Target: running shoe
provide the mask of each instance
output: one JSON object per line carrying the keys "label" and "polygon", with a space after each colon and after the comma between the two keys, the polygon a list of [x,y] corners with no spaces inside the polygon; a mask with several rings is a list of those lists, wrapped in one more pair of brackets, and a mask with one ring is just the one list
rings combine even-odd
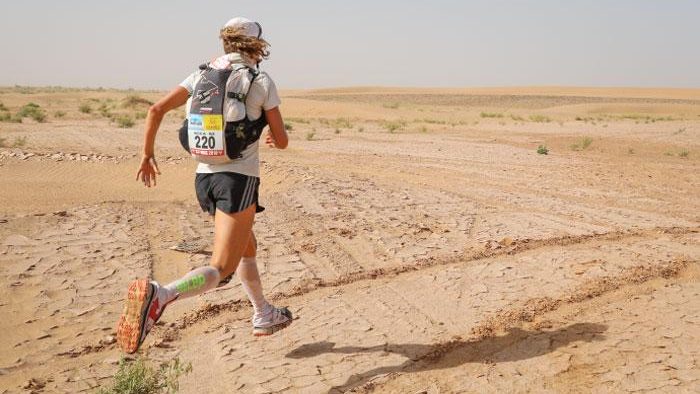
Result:
{"label": "running shoe", "polygon": [[253,336],[268,336],[289,326],[293,320],[292,313],[286,307],[278,308],[271,305],[271,311],[260,316],[254,316],[253,321]]}
{"label": "running shoe", "polygon": [[160,286],[157,282],[144,279],[140,279],[132,281],[128,288],[128,291],[123,312],[118,322],[117,329],[117,340],[122,350],[127,353],[132,353],[136,352],[145,339],[147,335],[160,318],[167,304],[161,290]]}

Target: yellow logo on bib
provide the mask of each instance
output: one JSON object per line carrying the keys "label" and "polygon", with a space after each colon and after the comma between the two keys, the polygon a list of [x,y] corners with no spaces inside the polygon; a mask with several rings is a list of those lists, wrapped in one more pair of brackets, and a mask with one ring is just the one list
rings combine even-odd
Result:
{"label": "yellow logo on bib", "polygon": [[223,119],[222,115],[203,115],[203,130],[208,131],[223,131]]}

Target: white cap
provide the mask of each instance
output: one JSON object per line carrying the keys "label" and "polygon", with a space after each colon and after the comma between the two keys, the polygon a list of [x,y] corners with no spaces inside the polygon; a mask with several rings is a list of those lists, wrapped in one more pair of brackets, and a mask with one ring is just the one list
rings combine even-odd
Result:
{"label": "white cap", "polygon": [[251,37],[260,38],[262,34],[262,29],[259,23],[250,20],[244,17],[234,17],[227,22],[223,27],[232,27],[241,29],[244,33],[246,35]]}

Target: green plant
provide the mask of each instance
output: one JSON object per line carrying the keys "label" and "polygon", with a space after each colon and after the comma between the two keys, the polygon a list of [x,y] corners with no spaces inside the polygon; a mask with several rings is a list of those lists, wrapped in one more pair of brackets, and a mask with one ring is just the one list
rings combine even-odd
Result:
{"label": "green plant", "polygon": [[358,127],[358,132],[363,132],[364,131],[364,127]]}
{"label": "green plant", "polygon": [[419,119],[415,121],[417,121],[429,124],[444,124],[447,122],[443,120],[429,119],[431,118],[426,118],[424,119]]}
{"label": "green plant", "polygon": [[122,106],[125,108],[135,108],[143,106],[149,106],[154,105],[152,101],[145,99],[137,95],[128,95],[122,102]]}
{"label": "green plant", "polygon": [[399,103],[397,102],[393,102],[395,103],[384,103],[383,106],[384,108],[393,109],[398,109],[399,107]]}
{"label": "green plant", "polygon": [[537,153],[543,155],[548,155],[549,150],[548,149],[546,146],[547,145],[539,145],[537,149]]}
{"label": "green plant", "polygon": [[126,115],[118,115],[113,118],[113,119],[117,124],[120,128],[130,128],[134,126],[135,122],[130,116]]}
{"label": "green plant", "polygon": [[480,115],[483,118],[503,118],[504,115],[501,113],[495,113],[485,112],[481,112]]}
{"label": "green plant", "polygon": [[687,149],[684,149],[680,152],[679,152],[678,156],[683,158],[687,158],[689,155],[689,151]]}
{"label": "green plant", "polygon": [[548,123],[552,121],[550,118],[544,115],[534,114],[536,115],[530,115],[529,118],[531,121],[539,123]]}
{"label": "green plant", "polygon": [[285,130],[288,131],[292,131],[293,129],[293,125],[290,123],[284,123]]}
{"label": "green plant", "polygon": [[583,137],[581,140],[581,148],[585,150],[586,149],[591,145],[593,141],[592,138],[588,137]]}
{"label": "green plant", "polygon": [[350,119],[346,118],[335,118],[337,119],[333,120],[328,123],[331,127],[340,128],[348,128],[348,129],[353,127],[351,122]]}
{"label": "green plant", "polygon": [[336,134],[340,134],[341,132],[341,130],[337,128],[336,128],[334,132]]}
{"label": "green plant", "polygon": [[44,122],[46,119],[46,114],[41,107],[37,104],[31,102],[21,107],[16,115],[17,118],[29,117],[40,123]]}
{"label": "green plant", "polygon": [[305,124],[309,124],[311,122],[310,120],[305,118],[291,117],[287,117],[286,119],[292,122]]}
{"label": "green plant", "polygon": [[588,137],[584,137],[577,143],[575,143],[570,146],[571,149],[575,151],[585,150],[586,149],[591,145],[593,141],[592,138]]}
{"label": "green plant", "polygon": [[25,146],[27,141],[27,137],[25,136],[21,136],[23,137],[16,137],[13,142],[12,147],[23,147]]}
{"label": "green plant", "polygon": [[513,121],[525,121],[525,120],[522,116],[511,114],[510,117]]}
{"label": "green plant", "polygon": [[686,131],[686,128],[680,128],[675,132],[674,131],[673,135],[677,135],[682,133]]}
{"label": "green plant", "polygon": [[54,112],[54,117],[58,118],[62,118],[65,117],[66,113],[65,111],[58,110]]}
{"label": "green plant", "polygon": [[311,131],[306,133],[305,138],[308,141],[314,140],[313,139],[315,135],[315,132]]}
{"label": "green plant", "polygon": [[1,113],[0,114],[0,122],[1,122],[22,123],[22,118],[17,115],[11,115],[11,114],[7,112],[3,112]]}
{"label": "green plant", "polygon": [[161,363],[157,370],[148,365],[143,359],[139,359],[133,362],[128,362],[123,359],[120,360],[118,370],[114,376],[112,384],[107,387],[100,388],[97,394],[145,394],[174,393],[179,390],[179,378],[191,372],[192,368],[191,363],[183,364],[176,358],[167,363]]}
{"label": "green plant", "polygon": [[419,132],[426,133],[428,130],[426,126],[421,126],[419,130],[421,131]]}
{"label": "green plant", "polygon": [[399,121],[384,121],[383,120],[382,125],[388,132],[393,133],[397,130],[405,128],[406,122],[402,120],[397,120]]}
{"label": "green plant", "polygon": [[84,103],[79,106],[79,111],[82,113],[88,114],[92,112],[92,108],[89,103]]}
{"label": "green plant", "polygon": [[673,153],[668,151],[663,154],[666,156],[673,156]]}
{"label": "green plant", "polygon": [[41,111],[39,112],[35,112],[30,115],[30,117],[34,120],[39,123],[42,123],[46,121],[46,116],[45,112]]}
{"label": "green plant", "polygon": [[7,107],[2,103],[0,101],[0,111],[9,111]]}
{"label": "green plant", "polygon": [[135,119],[141,120],[146,118],[147,114],[145,111],[139,111],[134,114]]}

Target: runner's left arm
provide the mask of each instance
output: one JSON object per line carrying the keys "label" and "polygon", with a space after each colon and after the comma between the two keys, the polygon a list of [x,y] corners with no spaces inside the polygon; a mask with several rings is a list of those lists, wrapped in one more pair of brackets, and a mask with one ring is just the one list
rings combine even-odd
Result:
{"label": "runner's left arm", "polygon": [[278,106],[266,111],[265,112],[269,127],[270,128],[265,141],[269,146],[284,150],[288,144],[288,137],[281,113]]}

